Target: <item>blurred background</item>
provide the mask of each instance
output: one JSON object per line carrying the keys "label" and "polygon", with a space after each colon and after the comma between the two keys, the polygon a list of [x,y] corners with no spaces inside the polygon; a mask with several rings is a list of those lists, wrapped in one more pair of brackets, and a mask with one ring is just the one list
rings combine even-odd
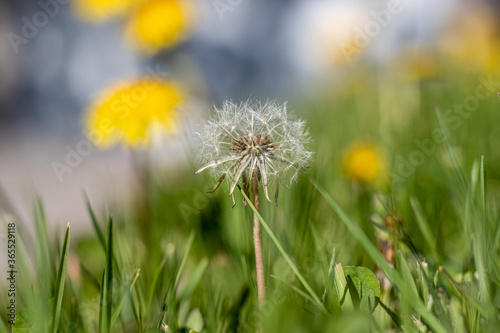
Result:
{"label": "blurred background", "polygon": [[[115,295],[126,295],[137,279],[137,295],[126,302],[115,327],[117,332],[133,332],[166,324],[214,331],[254,331],[259,325],[239,330],[255,316],[251,211],[244,208],[237,192],[235,208],[223,188],[212,194],[204,194],[214,183],[206,174],[193,175],[199,167],[192,137],[201,121],[213,116],[213,110],[225,100],[237,101],[276,99],[306,121],[312,139],[307,149],[314,152],[314,162],[291,189],[280,191],[279,208],[262,199],[261,212],[285,250],[315,290],[325,295],[330,279],[331,262],[368,267],[380,276],[385,304],[405,318],[404,327],[416,318],[370,258],[310,181],[311,177],[336,199],[391,266],[396,259],[415,265],[409,249],[428,263],[430,276],[443,266],[458,281],[464,282],[471,294],[452,298],[456,288],[437,287],[458,330],[480,331],[483,324],[493,331],[498,327],[498,311],[491,311],[489,322],[466,306],[469,295],[485,297],[482,271],[488,272],[492,291],[483,308],[500,308],[499,218],[500,186],[500,96],[500,4],[495,0],[119,0],[0,0],[0,222],[17,221],[19,236],[19,309],[31,304],[36,311],[21,313],[15,327],[21,329],[36,316],[43,325],[51,315],[56,268],[64,226],[71,224],[71,249],[68,256],[68,280],[61,326],[71,331],[95,332],[101,317],[97,314],[104,267],[115,272]],[[332,305],[333,316],[318,315],[310,303],[271,275],[300,286],[266,232],[262,234],[269,291],[283,292],[283,304],[276,301],[263,320],[267,332],[344,332],[353,323],[355,332],[373,330],[373,317],[352,315]],[[400,326],[378,307],[374,315],[382,332]],[[109,227],[108,246],[102,232]],[[0,270],[8,257],[0,255]],[[444,129],[449,132],[447,145],[443,139]],[[86,206],[87,195],[95,217]],[[107,220],[113,215],[113,233]],[[187,324],[192,315],[198,324]]]}
{"label": "blurred background", "polygon": [[[475,87],[478,75],[498,74],[499,37],[498,15],[500,8],[497,1],[431,0],[414,1],[266,0],[181,0],[182,11],[161,16],[172,1],[166,0],[67,0],[13,1],[1,0],[0,9],[0,203],[3,210],[27,221],[31,220],[30,203],[34,192],[43,197],[50,221],[65,223],[71,220],[77,228],[89,228],[82,196],[83,189],[97,202],[129,200],[132,196],[134,178],[129,149],[119,143],[105,150],[93,145],[88,155],[74,161],[76,166],[65,169],[61,177],[57,170],[85,138],[83,119],[98,99],[117,83],[139,79],[151,74],[175,82],[182,88],[185,99],[180,111],[187,126],[176,133],[153,143],[148,149],[148,159],[155,161],[155,168],[170,176],[186,166],[191,157],[189,135],[200,117],[209,116],[215,105],[226,99],[238,100],[275,98],[289,103],[290,108],[304,118],[335,118],[342,103],[328,103],[349,96],[356,101],[360,122],[349,129],[359,138],[374,138],[385,146],[422,116],[421,108],[433,109],[437,105],[422,105],[422,82],[439,92],[460,73],[468,74]],[[376,93],[376,102],[362,97]],[[347,131],[341,124],[330,131]],[[327,106],[320,109],[313,106],[325,101]]]}

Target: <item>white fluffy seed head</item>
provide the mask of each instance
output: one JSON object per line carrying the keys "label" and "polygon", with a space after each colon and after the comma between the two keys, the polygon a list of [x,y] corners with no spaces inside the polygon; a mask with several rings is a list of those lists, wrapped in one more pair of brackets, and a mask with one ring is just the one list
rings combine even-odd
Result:
{"label": "white fluffy seed head", "polygon": [[238,104],[226,101],[221,108],[215,110],[215,117],[203,124],[198,133],[198,153],[200,161],[204,166],[198,172],[209,168],[216,177],[224,175],[229,179],[228,184],[241,181],[239,179],[257,180],[262,183],[267,197],[267,186],[278,181],[280,185],[287,185],[296,180],[300,171],[306,169],[311,161],[312,153],[306,149],[305,145],[309,142],[309,138],[304,121],[291,117],[287,111],[286,104],[280,104],[274,101],[264,103],[258,102],[245,102]]}

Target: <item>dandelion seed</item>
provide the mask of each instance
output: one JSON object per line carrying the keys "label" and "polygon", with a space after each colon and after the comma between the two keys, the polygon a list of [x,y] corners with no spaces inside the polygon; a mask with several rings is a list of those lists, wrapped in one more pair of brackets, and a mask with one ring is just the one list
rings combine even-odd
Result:
{"label": "dandelion seed", "polygon": [[205,123],[198,135],[200,143],[199,148],[199,157],[204,164],[196,173],[209,169],[219,178],[216,184],[209,192],[215,192],[227,177],[229,181],[229,196],[233,196],[237,184],[241,183],[244,189],[249,189],[251,183],[261,184],[266,198],[270,203],[269,190],[274,184],[275,191],[274,200],[277,205],[280,184],[289,184],[296,180],[300,171],[306,169],[310,162],[312,155],[305,147],[309,140],[304,121],[289,118],[286,106],[273,102],[252,104],[248,102],[237,104],[226,102],[221,109],[217,109],[215,118]]}

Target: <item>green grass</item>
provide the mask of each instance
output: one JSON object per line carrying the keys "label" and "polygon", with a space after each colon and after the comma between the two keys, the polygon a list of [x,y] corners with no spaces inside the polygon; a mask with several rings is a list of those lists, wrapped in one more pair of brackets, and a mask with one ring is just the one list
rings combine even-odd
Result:
{"label": "green grass", "polygon": [[[49,230],[41,199],[35,201],[34,240],[20,228],[18,252],[19,269],[16,332],[217,332],[257,332],[260,325],[267,332],[496,332],[500,324],[500,132],[500,104],[495,93],[455,129],[446,118],[446,111],[474,91],[478,78],[463,75],[459,79],[448,77],[401,83],[385,82],[368,76],[359,90],[326,98],[291,101],[289,105],[308,122],[316,161],[298,183],[280,192],[279,207],[263,202],[258,216],[261,221],[268,304],[258,311],[252,236],[252,203],[245,209],[241,203],[244,194],[237,191],[237,206],[231,210],[232,201],[222,188],[212,195],[203,193],[212,183],[203,175],[193,176],[195,165],[158,179],[144,178],[143,187],[132,205],[109,207],[113,219],[99,210],[106,205],[81,197],[89,212],[88,223],[94,232],[69,236],[69,226],[63,239],[63,228]],[[377,143],[386,148],[390,173],[397,174],[402,158],[406,160],[420,147],[414,142],[430,138],[435,129],[441,129],[445,136],[415,169],[400,180],[365,186],[346,178],[342,171],[342,153],[353,141],[362,139]],[[375,276],[380,283],[380,295],[373,286]],[[412,94],[388,93],[390,87]],[[0,322],[0,333],[11,329]],[[381,249],[384,244],[393,252]],[[366,266],[372,273],[357,267]]]}

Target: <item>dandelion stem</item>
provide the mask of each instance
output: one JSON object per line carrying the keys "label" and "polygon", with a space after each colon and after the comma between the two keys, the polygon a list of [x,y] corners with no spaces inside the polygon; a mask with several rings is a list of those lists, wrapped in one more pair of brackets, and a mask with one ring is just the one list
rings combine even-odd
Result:
{"label": "dandelion stem", "polygon": [[[260,222],[255,212],[254,211],[253,218],[253,234],[255,251],[256,265],[257,288],[258,294],[258,298],[259,308],[263,307],[265,300],[265,279],[262,247],[260,229]],[[252,180],[253,204],[257,212],[260,210],[260,205],[258,183],[257,176],[255,175]]]}

